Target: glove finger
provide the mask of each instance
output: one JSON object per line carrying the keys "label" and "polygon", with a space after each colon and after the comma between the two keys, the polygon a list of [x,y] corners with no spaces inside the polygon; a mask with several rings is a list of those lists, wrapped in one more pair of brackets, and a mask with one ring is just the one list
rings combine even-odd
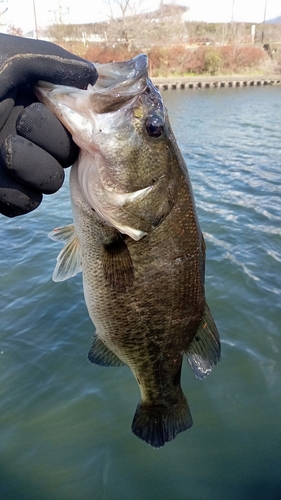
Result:
{"label": "glove finger", "polygon": [[11,112],[4,126],[0,132],[0,145],[3,143],[7,136],[11,134],[15,135],[16,133],[16,124],[18,116],[22,109],[23,108],[14,107]]}
{"label": "glove finger", "polygon": [[0,168],[1,172],[0,179],[0,213],[8,217],[13,217],[23,215],[32,211],[38,207],[42,200],[42,194],[39,192],[33,191],[12,179],[5,171],[2,167],[0,158]]}
{"label": "glove finger", "polygon": [[0,132],[11,112],[13,108],[15,103],[16,93],[17,93],[16,89],[12,89],[14,90],[9,91],[6,96],[4,100],[0,102]]}
{"label": "glove finger", "polygon": [[64,171],[60,164],[48,153],[41,148],[24,138],[19,136],[10,135],[5,140],[0,151],[0,155],[9,175],[15,180],[23,184],[32,190],[47,194],[51,194],[57,191],[62,185],[64,178]]}
{"label": "glove finger", "polygon": [[79,148],[73,141],[71,135],[62,124],[48,108],[41,103],[35,102],[23,110],[18,118],[16,127],[17,133],[46,151],[56,159],[60,163],[63,168],[69,167],[74,163],[78,156]]}
{"label": "glove finger", "polygon": [[19,114],[29,105],[34,102],[34,95],[32,91],[29,86],[24,88],[17,91],[11,91],[7,94],[5,99],[0,103],[0,146],[4,140],[7,136],[11,134],[16,135],[16,124]]}
{"label": "glove finger", "polygon": [[[1,71],[0,92],[0,98],[1,100],[10,89],[25,85],[38,80],[45,80],[54,84],[69,85],[73,87],[84,88],[90,83],[94,84],[97,79],[97,71],[93,64],[51,43],[40,40],[37,40],[31,44],[30,40],[21,37],[18,42],[17,37],[12,37],[8,34],[7,45],[8,49],[5,50],[5,38],[3,34],[0,39],[2,44],[0,58],[0,66],[5,55]],[[15,39],[14,46],[15,50],[11,52],[11,46],[12,38]],[[9,58],[5,57],[8,52]]]}

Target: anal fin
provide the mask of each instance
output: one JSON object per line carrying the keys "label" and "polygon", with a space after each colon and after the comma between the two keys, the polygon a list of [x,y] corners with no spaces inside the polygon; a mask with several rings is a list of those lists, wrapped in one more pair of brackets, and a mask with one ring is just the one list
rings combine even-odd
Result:
{"label": "anal fin", "polygon": [[202,318],[195,336],[186,353],[188,362],[196,378],[203,379],[210,374],[213,368],[219,361],[221,352],[219,334],[210,310],[206,303],[205,306]]}
{"label": "anal fin", "polygon": [[93,343],[87,357],[88,361],[94,364],[107,367],[114,366],[122,366],[126,364],[120,360],[116,354],[109,350],[99,337],[95,334]]}

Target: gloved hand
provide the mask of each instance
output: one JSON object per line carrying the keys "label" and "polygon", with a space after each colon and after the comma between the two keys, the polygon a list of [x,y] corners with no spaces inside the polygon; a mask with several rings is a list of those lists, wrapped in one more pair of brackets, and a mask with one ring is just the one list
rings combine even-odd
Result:
{"label": "gloved hand", "polygon": [[62,185],[64,178],[63,168],[71,165],[77,158],[78,150],[69,133],[52,113],[45,106],[38,102],[32,91],[32,83],[38,80],[44,80],[55,84],[68,85],[86,89],[88,83],[94,84],[97,78],[96,68],[90,63],[51,43],[37,40],[27,39],[10,35],[0,34],[0,212],[5,215],[11,217],[27,213],[38,207],[42,200],[43,193],[50,194],[58,190]]}

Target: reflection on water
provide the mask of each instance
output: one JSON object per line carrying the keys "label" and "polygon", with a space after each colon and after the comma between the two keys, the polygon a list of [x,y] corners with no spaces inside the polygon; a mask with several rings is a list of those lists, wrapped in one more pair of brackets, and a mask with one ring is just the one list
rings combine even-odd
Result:
{"label": "reflection on water", "polygon": [[0,262],[2,303],[0,345],[0,498],[11,500],[78,500],[86,498],[113,500],[154,500],[159,497],[168,500],[199,500],[206,498],[237,500],[276,500],[281,497],[281,434],[280,407],[281,399],[280,280],[281,175],[280,130],[281,115],[280,106],[281,89],[265,87],[193,91],[172,91],[163,93],[175,133],[188,165],[194,188],[198,211],[207,244],[207,296],[222,337],[222,360],[206,381],[195,381],[185,362],[182,377],[195,425],[159,451],[152,449],[132,435],[130,428],[138,397],[138,389],[131,373],[126,367],[106,369],[92,366],[85,361],[94,328],[87,315],[79,276],[63,283],[52,283],[51,277],[59,247],[45,236],[55,226],[71,222],[67,184],[57,195],[45,199],[44,205],[31,215],[11,220],[1,219],[1,251]]}

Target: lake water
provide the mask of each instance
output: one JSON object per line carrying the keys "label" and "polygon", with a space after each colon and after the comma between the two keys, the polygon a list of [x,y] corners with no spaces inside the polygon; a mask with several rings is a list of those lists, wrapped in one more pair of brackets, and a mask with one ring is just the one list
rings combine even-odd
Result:
{"label": "lake water", "polygon": [[130,426],[139,397],[138,388],[129,368],[100,368],[87,363],[86,358],[94,328],[88,317],[83,298],[80,275],[61,284],[51,282],[51,276],[60,247],[45,236],[54,227],[71,222],[70,204],[67,183],[56,195],[46,198],[41,207],[32,214],[12,220],[1,217],[1,249],[0,262],[1,284],[0,381],[0,498],[4,500],[200,500],[204,499],[217,500],[276,500],[281,498],[281,245],[281,87],[263,87],[163,92],[175,133],[189,168],[201,223],[207,245],[206,294],[222,339],[222,360],[205,381],[195,380],[185,361],[182,374],[182,384],[190,405],[194,421],[193,427],[159,450],[154,450],[131,433]]}

